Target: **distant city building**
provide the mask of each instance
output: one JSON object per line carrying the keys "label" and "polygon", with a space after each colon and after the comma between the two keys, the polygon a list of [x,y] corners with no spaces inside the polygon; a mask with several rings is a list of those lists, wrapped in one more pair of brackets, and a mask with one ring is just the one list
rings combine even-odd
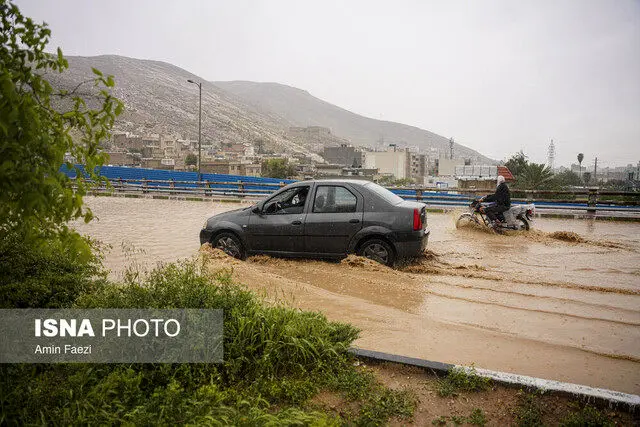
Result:
{"label": "distant city building", "polygon": [[386,151],[368,151],[364,152],[365,160],[362,166],[366,169],[378,169],[378,174],[392,176],[398,179],[411,179],[417,184],[423,184],[425,176],[429,175],[429,157],[425,154],[421,154],[410,149],[398,149],[396,144],[390,144]]}
{"label": "distant city building", "polygon": [[105,164],[116,166],[133,166],[137,164],[137,163],[132,154],[124,150],[110,150],[105,152],[109,157]]}
{"label": "distant city building", "polygon": [[226,160],[217,160],[219,161],[205,162],[203,161],[201,165],[201,171],[204,173],[227,174],[232,175],[255,176],[261,176],[261,163],[246,163],[238,161]]}
{"label": "distant city building", "polygon": [[455,158],[453,159],[441,157],[437,161],[437,165],[436,172],[437,176],[442,177],[451,177],[455,176],[456,172],[456,167],[462,166],[466,165],[464,159]]}
{"label": "distant city building", "polygon": [[[317,164],[312,172],[314,176],[322,178],[323,177],[349,177],[372,180],[378,177],[378,169],[357,168],[344,166],[335,164]],[[311,172],[308,168],[306,172]]]}
{"label": "distant city building", "polygon": [[341,172],[341,176],[346,177],[357,177],[370,180],[374,180],[379,174],[378,168],[370,169],[364,168],[344,167]]}
{"label": "distant city building", "polygon": [[318,177],[332,177],[341,176],[343,165],[339,164],[317,164],[315,167],[315,172]]}
{"label": "distant city building", "polygon": [[347,144],[342,144],[339,146],[333,146],[325,147],[323,151],[323,157],[329,164],[338,164],[350,167],[362,167],[364,160],[364,154],[360,149]]}
{"label": "distant city building", "polygon": [[154,134],[150,135],[144,136],[142,138],[142,142],[144,146],[160,146],[160,135],[158,134]]}
{"label": "distant city building", "polygon": [[429,165],[428,156],[425,154],[419,154],[418,152],[411,150],[409,154],[409,171],[410,177],[414,179],[416,183],[422,183],[423,178],[429,174]]}
{"label": "distant city building", "polygon": [[369,151],[365,152],[365,160],[363,167],[367,169],[378,169],[379,173],[383,175],[391,175],[398,179],[410,178],[410,170],[409,166],[410,162],[410,153],[407,151],[395,151],[395,147],[394,147],[388,151]]}
{"label": "distant city building", "polygon": [[142,158],[141,163],[141,167],[146,168],[158,169],[173,170],[175,165],[174,161],[173,163],[168,161],[174,159],[151,158]]}
{"label": "distant city building", "polygon": [[497,177],[499,175],[503,176],[507,182],[513,181],[514,177],[509,169],[505,166],[483,165],[465,165],[461,166],[456,166],[455,169],[454,177],[458,182],[459,188],[485,190],[489,191],[495,189]]}
{"label": "distant city building", "polygon": [[347,142],[347,140],[332,134],[331,130],[329,128],[320,126],[309,126],[307,127],[289,127],[287,134],[292,140],[305,146],[313,151],[319,152],[323,151],[323,148],[329,145],[339,145]]}

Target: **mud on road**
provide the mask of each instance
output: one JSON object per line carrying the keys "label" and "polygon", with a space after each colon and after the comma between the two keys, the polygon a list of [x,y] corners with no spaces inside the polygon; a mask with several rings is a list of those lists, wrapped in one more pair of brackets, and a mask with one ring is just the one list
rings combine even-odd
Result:
{"label": "mud on road", "polygon": [[[432,237],[425,255],[392,269],[352,255],[341,262],[276,259],[260,255],[241,262],[209,248],[202,248],[210,269],[232,268],[235,280],[263,294],[269,299],[305,309],[321,311],[333,320],[347,321],[363,329],[356,345],[363,348],[444,362],[478,366],[484,368],[576,383],[640,394],[640,224],[633,223],[577,220],[537,219],[531,232],[508,235],[496,235],[474,227],[455,228],[456,213],[428,215]],[[116,278],[131,261],[151,268],[155,263],[193,256],[199,252],[198,232],[205,219],[212,214],[239,207],[235,204],[103,197],[86,199],[99,220],[89,224],[76,224],[78,230],[112,246],[104,261]]]}

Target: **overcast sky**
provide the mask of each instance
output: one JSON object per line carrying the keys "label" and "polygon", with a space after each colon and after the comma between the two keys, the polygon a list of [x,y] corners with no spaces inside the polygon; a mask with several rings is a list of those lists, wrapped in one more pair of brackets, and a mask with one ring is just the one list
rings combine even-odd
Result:
{"label": "overcast sky", "polygon": [[39,21],[46,21],[53,31],[52,46],[60,46],[67,55],[115,54],[169,62],[209,80],[244,80],[280,82],[309,91],[312,95],[362,115],[414,125],[454,139],[493,158],[503,159],[522,148],[532,161],[545,162],[550,139],[556,142],[556,164],[570,164],[579,152],[585,153],[584,165],[592,165],[595,156],[604,167],[640,161],[640,1],[615,0],[393,1],[296,0],[286,1],[182,1],[147,0],[73,1],[17,0],[23,12]]}

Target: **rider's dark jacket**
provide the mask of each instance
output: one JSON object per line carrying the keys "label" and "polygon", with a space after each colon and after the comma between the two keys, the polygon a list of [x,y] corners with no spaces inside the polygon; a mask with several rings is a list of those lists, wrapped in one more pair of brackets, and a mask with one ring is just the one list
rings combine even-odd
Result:
{"label": "rider's dark jacket", "polygon": [[489,195],[485,197],[485,202],[496,202],[497,205],[502,206],[509,208],[511,204],[510,195],[510,191],[508,187],[504,181],[497,188],[495,194]]}

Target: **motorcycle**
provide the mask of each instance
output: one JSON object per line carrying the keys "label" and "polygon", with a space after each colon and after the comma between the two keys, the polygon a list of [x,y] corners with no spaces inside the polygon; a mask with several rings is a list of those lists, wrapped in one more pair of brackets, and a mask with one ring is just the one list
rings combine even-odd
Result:
{"label": "motorcycle", "polygon": [[479,225],[488,227],[500,234],[507,230],[525,231],[529,231],[536,207],[532,204],[524,205],[513,205],[506,211],[498,215],[498,221],[491,221],[485,213],[485,207],[495,206],[495,202],[483,202],[482,199],[474,199],[469,206],[470,212],[461,214],[456,223],[456,227],[459,228],[466,222],[473,222]]}

